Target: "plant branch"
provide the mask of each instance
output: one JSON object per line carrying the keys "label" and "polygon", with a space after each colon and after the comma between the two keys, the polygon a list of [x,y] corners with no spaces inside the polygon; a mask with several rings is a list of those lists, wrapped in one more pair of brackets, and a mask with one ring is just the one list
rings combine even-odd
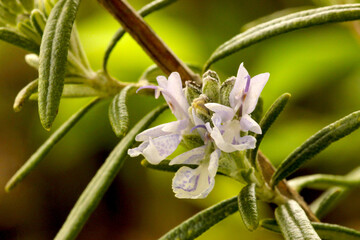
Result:
{"label": "plant branch", "polygon": [[200,77],[196,74],[179,59],[165,44],[156,34],[151,28],[131,6],[126,2],[122,0],[98,0],[121,24],[126,31],[130,34],[145,51],[159,67],[164,73],[168,75],[172,72],[179,72],[184,84],[186,80],[192,80],[201,83]]}
{"label": "plant branch", "polygon": [[[310,208],[300,195],[293,189],[287,184],[286,180],[282,180],[276,187],[282,195],[290,199],[292,199],[296,201],[303,209],[304,210],[311,221],[320,222],[319,220],[311,210]],[[271,177],[272,177],[275,171],[274,167],[271,163],[264,155],[260,150],[258,153],[258,163],[261,169],[264,179],[269,186],[270,186]]]}

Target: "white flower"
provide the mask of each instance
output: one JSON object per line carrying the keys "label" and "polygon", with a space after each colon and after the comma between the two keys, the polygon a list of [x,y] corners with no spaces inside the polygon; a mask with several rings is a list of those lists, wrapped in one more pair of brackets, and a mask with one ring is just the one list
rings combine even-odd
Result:
{"label": "white flower", "polygon": [[152,164],[158,164],[174,152],[180,143],[184,134],[199,134],[205,145],[190,150],[179,155],[170,161],[170,165],[180,164],[197,165],[195,169],[185,166],[181,167],[174,176],[172,184],[173,190],[177,198],[204,198],[210,193],[214,186],[215,182],[215,176],[218,168],[220,156],[222,152],[232,152],[255,148],[256,139],[252,136],[247,135],[241,137],[241,132],[246,132],[251,131],[261,135],[261,130],[259,126],[250,116],[256,105],[261,92],[269,77],[268,73],[261,74],[251,78],[241,63],[239,68],[237,77],[233,88],[229,95],[230,107],[222,105],[218,103],[207,103],[202,106],[212,111],[211,122],[205,122],[197,116],[195,108],[199,107],[195,104],[189,115],[189,104],[186,99],[183,91],[180,76],[176,71],[170,75],[168,79],[162,76],[157,78],[159,87],[152,86],[148,88],[155,88],[155,97],[158,98],[161,92],[175,117],[176,115],[177,121],[164,124],[144,131],[136,136],[136,141],[143,141],[137,148],[129,149],[128,154],[133,157],[137,156],[141,154]]}
{"label": "white flower", "polygon": [[144,141],[137,148],[129,149],[128,153],[131,157],[135,157],[141,154],[152,164],[157,164],[159,163],[175,151],[181,141],[181,136],[183,132],[191,129],[192,125],[187,112],[189,105],[187,102],[182,89],[182,84],[180,76],[176,71],[169,76],[168,80],[162,76],[157,77],[159,87],[153,87],[156,89],[155,93],[157,98],[161,92],[162,93],[173,114],[175,115],[178,120],[176,121],[164,124],[158,126],[144,131],[136,136],[135,141]]}

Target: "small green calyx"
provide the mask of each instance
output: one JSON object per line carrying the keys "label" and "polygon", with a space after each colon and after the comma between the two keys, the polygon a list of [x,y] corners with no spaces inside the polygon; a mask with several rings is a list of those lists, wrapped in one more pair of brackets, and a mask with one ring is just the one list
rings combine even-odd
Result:
{"label": "small green calyx", "polygon": [[220,94],[220,84],[219,80],[214,78],[210,76],[208,76],[203,79],[203,83],[202,92],[209,98],[211,102],[219,102]]}
{"label": "small green calyx", "polygon": [[229,96],[234,86],[236,78],[235,77],[231,77],[224,82],[223,83],[220,88],[220,104],[227,106],[230,106]]}
{"label": "small green calyx", "polygon": [[196,148],[204,145],[204,143],[199,134],[186,134],[182,135],[182,141],[181,143],[186,147],[190,149]]}
{"label": "small green calyx", "polygon": [[219,82],[220,82],[220,79],[218,75],[215,71],[209,70],[205,72],[202,77],[204,80],[206,77],[210,77],[213,78]]}
{"label": "small green calyx", "polygon": [[202,94],[197,98],[192,101],[192,107],[195,111],[196,116],[198,117],[205,122],[210,122],[211,117],[211,113],[209,109],[205,107],[205,104],[209,102],[210,102],[210,100],[206,95]]}
{"label": "small green calyx", "polygon": [[191,104],[192,103],[194,99],[198,98],[201,94],[201,86],[200,86],[193,81],[186,81],[185,84],[185,96],[189,104]]}
{"label": "small green calyx", "polygon": [[202,93],[209,97],[210,101],[213,102],[219,102],[220,94],[220,81],[219,77],[215,71],[209,70],[203,74],[203,82]]}

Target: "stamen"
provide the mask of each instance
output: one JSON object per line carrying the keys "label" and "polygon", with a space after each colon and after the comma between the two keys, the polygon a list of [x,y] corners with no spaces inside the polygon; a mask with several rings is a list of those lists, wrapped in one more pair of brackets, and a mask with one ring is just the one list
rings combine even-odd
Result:
{"label": "stamen", "polygon": [[245,95],[248,91],[250,86],[250,83],[251,79],[249,75],[246,76],[247,80],[244,92]]}
{"label": "stamen", "polygon": [[190,130],[190,132],[192,132],[196,129],[198,128],[202,128],[206,129],[206,126],[203,124],[199,124],[201,125],[197,125]]}
{"label": "stamen", "polygon": [[150,85],[146,86],[143,86],[137,89],[136,93],[138,93],[140,90],[145,89],[154,89],[155,91],[155,98],[157,99],[160,95],[160,91],[161,91],[159,87],[157,86]]}

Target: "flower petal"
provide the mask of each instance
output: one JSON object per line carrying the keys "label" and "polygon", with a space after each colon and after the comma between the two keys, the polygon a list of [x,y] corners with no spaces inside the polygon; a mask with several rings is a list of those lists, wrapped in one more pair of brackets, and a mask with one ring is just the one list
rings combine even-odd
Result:
{"label": "flower petal", "polygon": [[142,155],[143,150],[147,147],[149,146],[149,141],[144,141],[146,142],[141,143],[138,147],[130,149],[128,149],[128,155],[130,155],[132,157],[136,157],[140,155],[141,153]]}
{"label": "flower petal", "polygon": [[200,166],[196,169],[192,169],[188,167],[181,167],[176,173],[173,179],[172,186],[174,192],[176,197],[181,198],[195,199],[204,198],[208,195],[213,188],[215,183],[215,179],[209,176],[207,165],[205,166]]}
{"label": "flower petal", "polygon": [[208,168],[209,176],[211,177],[215,177],[219,164],[219,160],[221,153],[222,152],[218,149],[214,149],[216,150],[212,152],[210,156],[210,159]]}
{"label": "flower petal", "polygon": [[222,120],[222,122],[226,122],[232,120],[235,114],[233,109],[227,106],[216,103],[207,103],[206,102],[205,107],[212,111],[216,114],[220,116]]}
{"label": "flower petal", "polygon": [[172,72],[169,77],[167,81],[164,76],[158,76],[157,78],[158,84],[160,87],[164,97],[172,112],[176,117],[178,119],[183,119],[188,118],[188,115],[187,110],[189,106],[185,97],[182,87],[181,77],[180,77],[179,73],[175,72]]}
{"label": "flower petal", "polygon": [[222,135],[220,131],[217,127],[214,127],[211,132],[211,136],[215,143],[218,148],[224,152],[228,152],[228,153],[236,151],[240,151],[248,149],[252,149],[255,147],[256,139],[252,136],[248,136],[240,137],[240,135],[237,129],[227,128],[225,132]]}
{"label": "flower petal", "polygon": [[153,164],[157,164],[159,163],[175,151],[179,144],[181,140],[181,136],[177,134],[171,134],[169,135],[161,136],[153,139],[149,138],[149,145],[141,152],[144,156],[149,162]]}
{"label": "flower petal", "polygon": [[238,150],[253,149],[255,148],[256,144],[256,138],[250,135],[246,135],[248,136],[239,137],[235,139],[234,144]]}
{"label": "flower petal", "polygon": [[204,145],[205,146],[198,147],[188,151],[184,153],[179,155],[170,161],[169,165],[180,164],[196,164],[198,165],[205,155],[205,150],[206,146]]}
{"label": "flower petal", "polygon": [[241,130],[245,132],[248,131],[249,131],[253,132],[257,134],[261,134],[262,132],[262,131],[258,123],[249,116],[249,115],[246,114],[241,117],[240,122]]}
{"label": "flower petal", "polygon": [[232,144],[225,141],[219,129],[215,126],[212,130],[210,136],[211,134],[211,137],[214,141],[217,147],[221,150],[225,152],[233,152],[237,150]]}
{"label": "flower petal", "polygon": [[250,87],[247,95],[244,101],[243,106],[243,115],[245,114],[249,114],[254,111],[255,108],[258,101],[258,99],[261,93],[269,78],[270,74],[268,73],[263,73],[258,75],[257,75],[252,78],[251,79]]}
{"label": "flower petal", "polygon": [[236,112],[238,108],[241,104],[241,99],[242,93],[245,87],[247,79],[247,76],[250,76],[245,68],[243,63],[241,63],[239,67],[235,83],[233,88],[231,92],[230,91],[229,99],[230,105]]}
{"label": "flower petal", "polygon": [[178,134],[187,127],[189,123],[189,119],[182,119],[184,120],[180,120],[167,123],[163,124],[157,126],[146,130],[137,135],[135,138],[136,141],[145,141],[149,139],[150,138],[154,138],[159,137],[164,135],[168,135],[171,133]]}
{"label": "flower petal", "polygon": [[172,122],[165,124],[162,130],[166,132],[173,133],[178,133],[187,128],[189,124],[189,119],[183,119],[181,120]]}

